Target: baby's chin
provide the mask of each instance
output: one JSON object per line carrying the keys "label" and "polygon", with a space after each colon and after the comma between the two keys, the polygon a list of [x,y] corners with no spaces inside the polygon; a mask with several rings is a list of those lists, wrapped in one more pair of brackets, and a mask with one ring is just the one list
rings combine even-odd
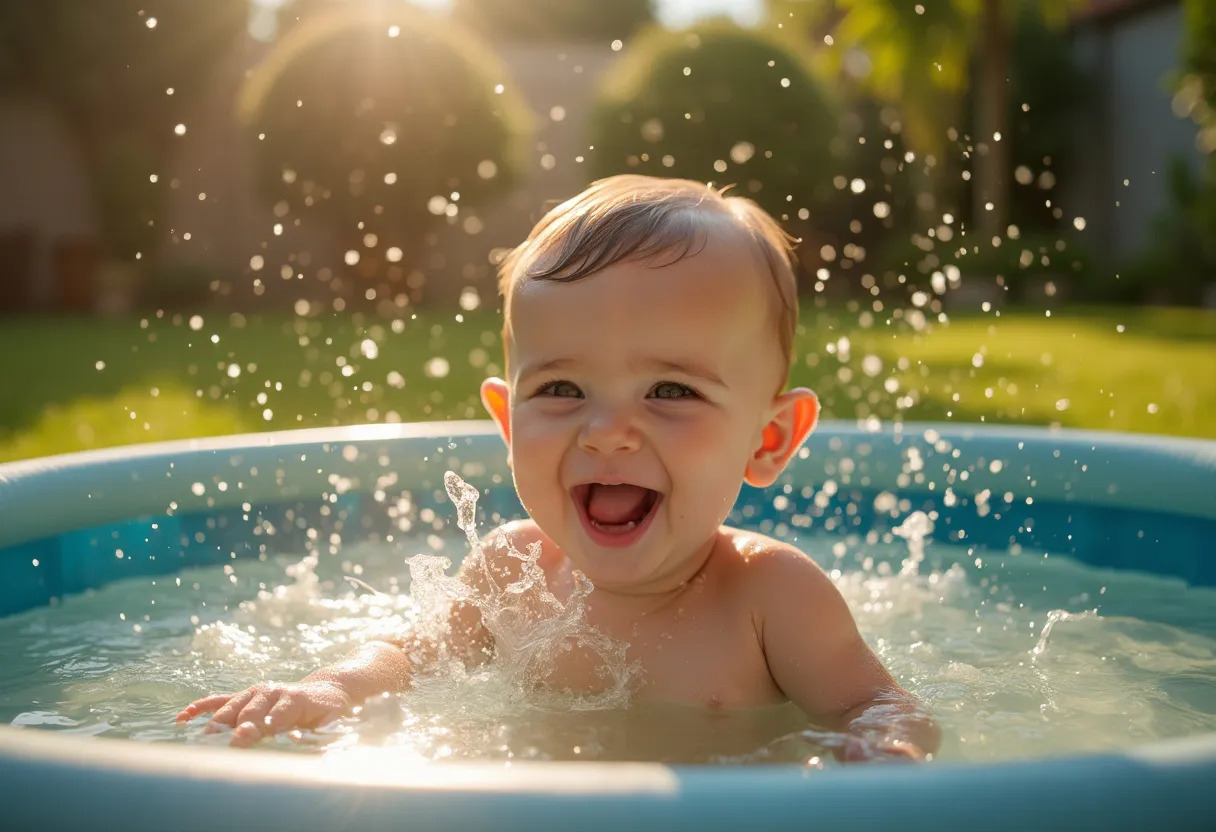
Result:
{"label": "baby's chin", "polygon": [[598,592],[624,596],[637,596],[668,592],[681,585],[680,575],[696,571],[695,565],[700,549],[681,555],[671,552],[666,546],[656,545],[647,546],[643,544],[629,549],[589,550],[576,547],[563,549],[572,567],[581,571],[591,582]]}

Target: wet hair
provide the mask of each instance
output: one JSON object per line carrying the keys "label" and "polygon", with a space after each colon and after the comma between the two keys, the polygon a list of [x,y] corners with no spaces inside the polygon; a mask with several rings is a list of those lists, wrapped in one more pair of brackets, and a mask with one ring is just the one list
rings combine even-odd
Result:
{"label": "wet hair", "polygon": [[787,371],[791,361],[798,310],[793,246],[797,241],[781,229],[777,222],[752,200],[727,194],[700,182],[635,175],[620,175],[596,181],[580,194],[550,210],[535,226],[526,240],[503,259],[499,272],[499,289],[504,298],[504,346],[509,340],[513,289],[525,280],[569,282],[585,278],[621,262],[650,261],[657,267],[671,265],[704,249],[714,222],[723,222],[750,242],[762,268],[768,271],[776,298],[779,342]]}

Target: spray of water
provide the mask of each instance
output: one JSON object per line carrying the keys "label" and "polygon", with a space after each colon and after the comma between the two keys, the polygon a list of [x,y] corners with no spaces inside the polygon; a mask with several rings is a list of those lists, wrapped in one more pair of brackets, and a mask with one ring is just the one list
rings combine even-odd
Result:
{"label": "spray of water", "polygon": [[894,534],[907,540],[908,556],[903,562],[900,575],[913,576],[919,574],[919,567],[924,558],[925,548],[925,538],[934,531],[934,523],[924,511],[916,511],[909,515],[902,524],[892,530]]}
{"label": "spray of water", "polygon": [[[470,566],[484,577],[484,592],[475,593],[459,578],[446,575],[450,560],[430,555],[416,555],[408,560],[412,580],[411,595],[421,611],[420,627],[441,629],[447,625],[447,612],[453,603],[473,604],[478,608],[483,625],[493,637],[496,653],[491,663],[470,673],[450,663],[417,682],[416,692],[426,700],[441,695],[465,696],[470,685],[496,689],[513,706],[549,708],[566,711],[615,709],[626,706],[639,678],[639,666],[627,658],[627,645],[601,632],[586,622],[586,601],[594,587],[588,578],[576,570],[574,591],[564,603],[549,591],[540,562],[541,545],[534,542],[521,553],[507,535],[500,531],[494,548],[516,562],[516,569],[504,570],[493,567],[476,532],[477,489],[449,470],[445,476],[445,489],[456,507],[457,525],[467,538]],[[592,668],[590,676],[581,672],[575,680],[565,669],[571,664]],[[462,690],[442,691],[452,680],[462,685]],[[446,680],[436,688],[435,679]]]}

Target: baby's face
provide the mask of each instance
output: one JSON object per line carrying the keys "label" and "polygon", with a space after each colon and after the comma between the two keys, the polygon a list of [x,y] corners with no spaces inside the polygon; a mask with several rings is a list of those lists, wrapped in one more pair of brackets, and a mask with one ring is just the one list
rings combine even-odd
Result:
{"label": "baby's face", "polygon": [[745,248],[716,240],[696,255],[662,268],[627,261],[576,282],[526,281],[515,288],[512,304],[509,393],[511,454],[517,492],[532,518],[597,585],[611,591],[640,593],[666,586],[708,548],[738,495],[749,460],[762,444],[762,431],[771,416],[783,365],[770,297],[771,283]]}

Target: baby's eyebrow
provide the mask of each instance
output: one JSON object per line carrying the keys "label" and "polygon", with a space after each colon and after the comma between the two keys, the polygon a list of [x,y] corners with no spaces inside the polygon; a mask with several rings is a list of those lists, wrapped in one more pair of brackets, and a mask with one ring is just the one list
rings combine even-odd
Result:
{"label": "baby's eyebrow", "polygon": [[565,369],[575,364],[575,360],[568,358],[557,358],[525,364],[520,367],[518,378],[525,378],[532,375]]}
{"label": "baby's eyebrow", "polygon": [[692,359],[668,360],[657,359],[646,362],[647,367],[663,372],[673,372],[693,377],[716,386],[725,387],[725,384],[713,370]]}

